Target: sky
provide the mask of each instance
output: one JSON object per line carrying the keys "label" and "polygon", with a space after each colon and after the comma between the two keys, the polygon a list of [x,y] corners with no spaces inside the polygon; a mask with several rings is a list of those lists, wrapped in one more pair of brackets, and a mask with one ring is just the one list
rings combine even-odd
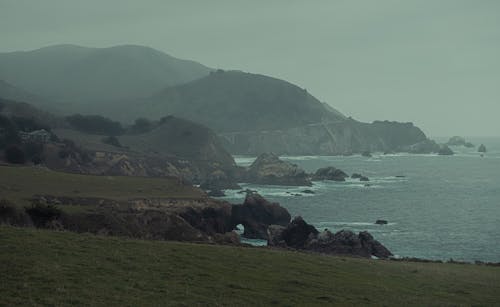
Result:
{"label": "sky", "polygon": [[431,136],[500,136],[500,0],[319,0],[307,1],[285,0],[144,0],[140,1],[124,0],[0,0],[0,52],[36,49],[48,45],[68,43],[92,47],[105,47],[123,44],[135,44],[153,47],[176,57],[194,60],[214,68],[235,69],[268,75],[292,82],[347,115],[362,121],[384,120],[411,121]]}

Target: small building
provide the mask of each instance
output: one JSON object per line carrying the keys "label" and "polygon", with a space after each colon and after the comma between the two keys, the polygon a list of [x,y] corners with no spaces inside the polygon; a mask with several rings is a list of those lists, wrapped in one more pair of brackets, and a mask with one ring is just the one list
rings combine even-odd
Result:
{"label": "small building", "polygon": [[46,143],[50,141],[51,135],[49,132],[44,129],[39,129],[41,130],[37,130],[30,132],[26,132],[22,131],[18,133],[22,141],[25,142]]}

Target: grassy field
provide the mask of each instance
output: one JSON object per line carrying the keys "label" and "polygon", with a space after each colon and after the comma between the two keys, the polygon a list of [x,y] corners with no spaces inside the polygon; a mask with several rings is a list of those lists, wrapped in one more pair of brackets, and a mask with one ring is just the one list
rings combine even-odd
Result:
{"label": "grassy field", "polygon": [[500,305],[500,268],[472,265],[398,262],[326,256],[264,249],[151,241],[145,241],[41,230],[0,226],[0,306],[33,305],[53,306],[66,305],[151,306],[224,306],[267,305],[299,306],[350,305],[403,306],[407,305],[426,306],[485,306]]}
{"label": "grassy field", "polygon": [[124,200],[138,198],[199,198],[204,196],[202,191],[193,187],[179,184],[176,178],[156,178],[121,176],[104,176],[82,175],[52,171],[44,168],[26,167],[0,166],[0,197],[20,205],[29,205],[29,198],[37,194],[45,194],[57,196],[90,197]]}

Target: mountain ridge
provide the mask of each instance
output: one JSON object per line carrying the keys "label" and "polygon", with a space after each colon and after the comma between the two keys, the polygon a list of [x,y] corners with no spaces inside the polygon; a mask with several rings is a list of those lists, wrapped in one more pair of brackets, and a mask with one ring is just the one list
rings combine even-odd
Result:
{"label": "mountain ridge", "polygon": [[0,53],[0,78],[13,85],[56,102],[92,102],[146,97],[168,85],[175,85],[191,81],[208,74],[212,69],[196,62],[177,58],[155,49],[137,45],[123,45],[101,48],[86,47],[75,45],[66,44],[48,46],[34,50]]}

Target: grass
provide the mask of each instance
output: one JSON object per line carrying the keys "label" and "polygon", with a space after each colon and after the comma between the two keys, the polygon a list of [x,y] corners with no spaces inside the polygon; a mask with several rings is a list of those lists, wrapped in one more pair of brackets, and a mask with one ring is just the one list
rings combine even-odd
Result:
{"label": "grass", "polygon": [[202,191],[193,187],[179,184],[178,179],[172,178],[157,178],[122,176],[100,176],[72,174],[48,170],[43,168],[27,167],[0,166],[0,198],[4,198],[16,204],[25,205],[30,203],[29,199],[34,195],[45,195],[104,198],[118,200],[125,200],[139,198],[200,198],[204,195]]}
{"label": "grass", "polygon": [[411,305],[420,306],[488,306],[500,304],[500,268],[474,265],[399,262],[327,256],[265,249],[152,241],[146,241],[23,228],[0,226],[0,305],[10,306],[25,305],[44,305],[170,306],[222,306],[269,305],[292,306],[356,305],[397,306]]}

